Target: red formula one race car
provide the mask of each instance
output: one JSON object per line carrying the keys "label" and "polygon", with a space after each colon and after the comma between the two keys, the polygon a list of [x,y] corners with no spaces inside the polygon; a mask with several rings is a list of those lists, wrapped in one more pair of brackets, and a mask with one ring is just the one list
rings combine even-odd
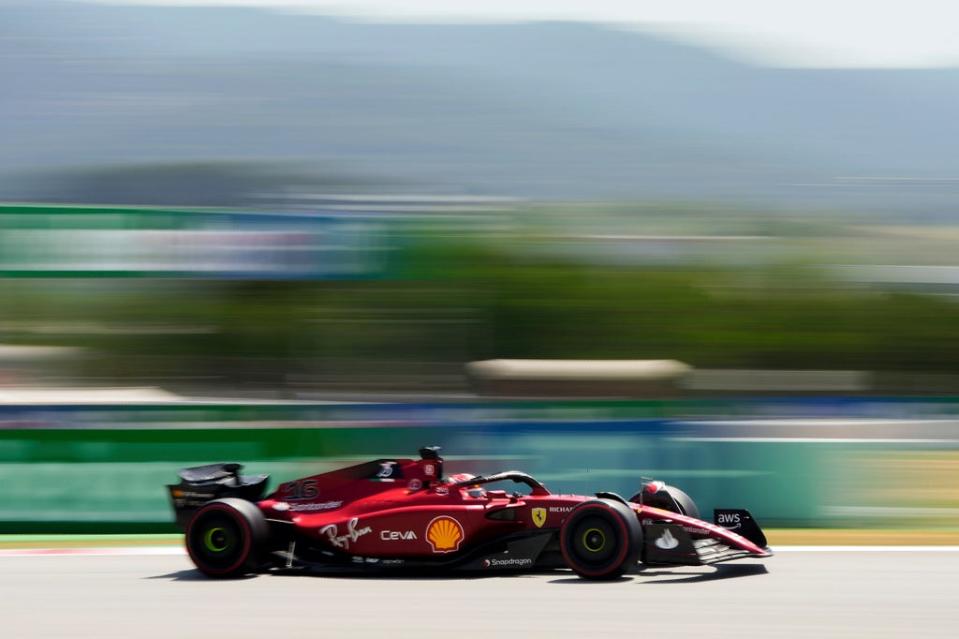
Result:
{"label": "red formula one race car", "polygon": [[[210,577],[234,577],[271,569],[311,569],[321,572],[387,570],[537,570],[569,568],[586,579],[610,579],[637,568],[640,563],[666,565],[702,565],[740,558],[770,557],[763,532],[746,510],[715,510],[713,523],[700,520],[696,506],[684,492],[660,482],[648,482],[629,501],[611,492],[592,496],[551,494],[542,484],[524,472],[510,471],[482,476],[455,474],[445,477],[438,447],[421,448],[420,459],[381,459],[280,484],[280,489],[264,498],[267,476],[241,476],[239,464],[218,464],[181,470],[179,484],[168,486],[179,526],[184,527],[187,551],[198,569]],[[527,490],[511,493],[493,486],[502,482],[522,483]]]}

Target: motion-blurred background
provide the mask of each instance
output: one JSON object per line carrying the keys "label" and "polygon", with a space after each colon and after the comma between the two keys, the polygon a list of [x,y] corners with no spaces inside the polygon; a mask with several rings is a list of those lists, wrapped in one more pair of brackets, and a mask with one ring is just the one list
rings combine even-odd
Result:
{"label": "motion-blurred background", "polygon": [[764,3],[737,0],[718,17],[712,3],[686,0],[667,10],[629,3],[437,2],[244,3],[106,3],[0,0],[0,533],[170,531],[173,519],[161,487],[182,466],[229,459],[282,479],[367,457],[413,454],[419,445],[443,444],[451,467],[476,472],[514,466],[537,474],[555,491],[633,490],[645,476],[676,483],[708,508],[746,505],[766,527],[892,532],[919,541],[955,540],[959,526],[959,155],[956,149],[959,50],[929,1],[907,14],[854,1],[841,12],[817,1],[776,17]]}

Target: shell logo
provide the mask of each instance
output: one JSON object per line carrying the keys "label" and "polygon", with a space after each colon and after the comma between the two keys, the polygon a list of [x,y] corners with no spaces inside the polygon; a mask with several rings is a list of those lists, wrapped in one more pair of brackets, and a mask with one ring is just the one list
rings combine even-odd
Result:
{"label": "shell logo", "polygon": [[445,553],[457,551],[464,537],[464,531],[462,526],[456,519],[446,516],[440,516],[433,519],[428,525],[426,529],[426,538],[429,542],[434,553]]}

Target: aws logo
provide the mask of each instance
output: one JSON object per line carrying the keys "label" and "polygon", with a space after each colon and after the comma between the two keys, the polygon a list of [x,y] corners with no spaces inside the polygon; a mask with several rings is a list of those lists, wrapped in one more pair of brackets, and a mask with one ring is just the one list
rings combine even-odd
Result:
{"label": "aws logo", "polygon": [[439,516],[430,521],[426,529],[426,538],[430,544],[434,553],[445,553],[454,552],[459,549],[461,543],[465,536],[464,530],[461,524],[454,518],[447,516]]}
{"label": "aws logo", "polygon": [[740,514],[733,512],[719,512],[717,515],[717,522],[719,525],[731,530],[735,530],[741,527],[742,523]]}

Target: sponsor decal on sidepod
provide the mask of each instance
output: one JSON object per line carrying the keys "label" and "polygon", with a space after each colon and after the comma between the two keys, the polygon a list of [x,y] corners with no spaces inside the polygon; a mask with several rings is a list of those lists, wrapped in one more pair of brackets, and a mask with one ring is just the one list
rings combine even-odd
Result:
{"label": "sponsor decal on sidepod", "polygon": [[464,537],[464,530],[461,524],[454,518],[447,516],[439,516],[430,521],[426,529],[426,538],[430,544],[434,553],[445,553],[457,551]]}
{"label": "sponsor decal on sidepod", "polygon": [[401,531],[396,531],[384,530],[380,532],[380,539],[384,541],[404,541],[415,540],[418,538],[413,530]]}
{"label": "sponsor decal on sidepod", "polygon": [[346,535],[339,535],[337,524],[330,524],[320,529],[319,534],[327,536],[327,540],[335,547],[339,548],[348,549],[351,541],[354,542],[360,537],[373,531],[370,526],[358,527],[358,518],[353,518],[348,522]]}

